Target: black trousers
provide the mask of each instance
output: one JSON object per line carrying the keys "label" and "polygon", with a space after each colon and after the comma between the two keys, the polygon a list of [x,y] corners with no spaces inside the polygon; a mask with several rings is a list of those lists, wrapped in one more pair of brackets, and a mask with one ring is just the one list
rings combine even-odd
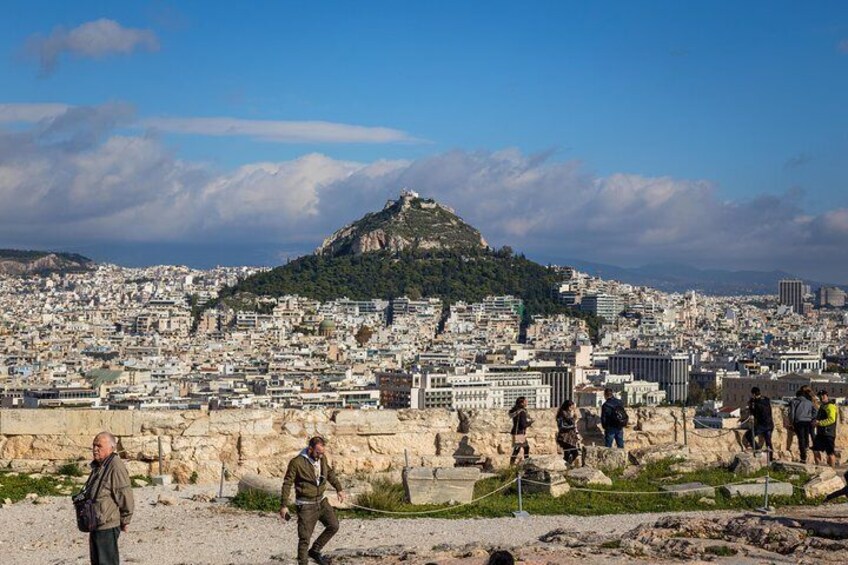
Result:
{"label": "black trousers", "polygon": [[118,546],[118,540],[120,533],[120,528],[116,527],[110,529],[94,531],[89,533],[90,560],[92,565],[119,565],[120,561]]}
{"label": "black trousers", "polygon": [[805,463],[807,459],[807,452],[810,446],[812,435],[812,431],[813,427],[811,422],[796,422],[793,427],[797,437],[800,454],[800,460]]}
{"label": "black trousers", "polygon": [[319,552],[339,530],[339,523],[334,510],[329,501],[325,499],[317,504],[305,504],[297,506],[298,526],[298,565],[308,565],[308,558],[309,544],[316,525],[320,521],[325,528],[312,545],[312,549]]}

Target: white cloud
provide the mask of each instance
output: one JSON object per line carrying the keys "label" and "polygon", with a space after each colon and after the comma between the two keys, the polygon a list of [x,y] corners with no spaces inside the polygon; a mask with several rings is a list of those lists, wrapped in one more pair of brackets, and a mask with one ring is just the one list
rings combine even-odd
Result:
{"label": "white cloud", "polygon": [[404,186],[451,206],[495,245],[509,245],[543,261],[573,257],[622,264],[668,261],[733,268],[819,269],[823,265],[844,265],[848,258],[848,208],[813,214],[802,209],[801,194],[764,195],[748,200],[725,200],[710,182],[619,173],[598,178],[576,161],[559,162],[546,155],[526,155],[515,149],[493,152],[453,151],[414,161],[350,162],[312,153],[290,161],[251,163],[226,172],[177,158],[154,136],[117,135],[115,129],[132,118],[127,106],[110,105],[93,108],[72,108],[56,118],[25,129],[0,130],[0,241],[124,242],[225,243],[249,246],[253,242],[276,242],[288,250],[311,251],[327,234],[370,211],[378,210]]}
{"label": "white cloud", "polygon": [[143,120],[142,125],[152,129],[172,133],[214,136],[244,136],[266,141],[279,142],[354,143],[373,143],[412,142],[417,141],[405,132],[385,127],[369,127],[321,121],[295,121],[249,120],[226,117],[214,117],[212,118],[152,118]]}
{"label": "white cloud", "polygon": [[23,103],[13,104],[0,104],[0,123],[31,123],[54,118],[63,114],[69,109],[69,105],[56,103]]}
{"label": "white cloud", "polygon": [[[285,143],[374,143],[417,142],[421,141],[400,130],[384,127],[371,127],[321,121],[248,120],[225,117],[214,118],[170,117],[155,117],[138,120],[134,125],[156,132],[210,136],[243,136],[263,141]],[[60,118],[68,111],[76,107],[62,104],[9,103],[0,105],[0,123],[32,123]]]}
{"label": "white cloud", "polygon": [[38,59],[42,72],[48,74],[54,70],[63,54],[89,58],[100,58],[117,54],[129,54],[136,50],[155,51],[159,49],[159,41],[154,31],[146,29],[128,28],[113,20],[102,18],[94,21],[87,22],[69,30],[62,27],[55,28],[49,36],[33,35],[27,41],[26,50],[30,55]]}

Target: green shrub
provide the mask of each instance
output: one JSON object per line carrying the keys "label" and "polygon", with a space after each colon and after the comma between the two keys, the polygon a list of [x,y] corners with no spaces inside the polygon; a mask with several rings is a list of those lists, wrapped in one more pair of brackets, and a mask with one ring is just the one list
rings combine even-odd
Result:
{"label": "green shrub", "polygon": [[84,476],[84,472],[77,463],[73,462],[69,462],[62,465],[58,468],[58,474],[71,477],[79,477]]}
{"label": "green shrub", "polygon": [[231,504],[243,510],[269,512],[277,512],[280,508],[280,497],[256,490],[249,490],[238,493],[232,500]]}
{"label": "green shrub", "polygon": [[720,545],[715,545],[713,546],[709,546],[705,548],[705,552],[716,556],[723,557],[735,556],[739,552],[736,549],[728,546]]}
{"label": "green shrub", "polygon": [[79,489],[80,487],[70,482],[66,477],[52,476],[44,476],[37,479],[25,474],[12,474],[0,472],[0,500],[8,498],[15,502],[24,499],[28,493],[32,493],[42,496],[49,496],[66,495],[59,489],[65,489],[69,490],[74,488]]}

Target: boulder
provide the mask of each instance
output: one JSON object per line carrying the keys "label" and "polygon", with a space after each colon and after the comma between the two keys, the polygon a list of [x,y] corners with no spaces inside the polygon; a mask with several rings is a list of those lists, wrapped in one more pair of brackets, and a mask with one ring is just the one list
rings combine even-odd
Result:
{"label": "boulder", "polygon": [[709,498],[715,498],[715,488],[711,486],[698,482],[694,482],[692,483],[687,483],[671,485],[666,485],[661,487],[661,491],[669,492],[671,497],[678,498],[689,496],[695,496]]}
{"label": "boulder", "polygon": [[627,453],[624,449],[608,448],[601,446],[586,446],[584,449],[584,465],[598,469],[609,471],[623,469],[628,466],[629,461]]}
{"label": "boulder", "polygon": [[832,472],[820,475],[807,482],[803,487],[803,491],[806,498],[818,498],[839,490],[845,487],[845,479]]}
{"label": "boulder", "polygon": [[[729,485],[720,487],[722,491],[726,496],[733,497],[763,497],[765,493],[766,482],[758,482],[756,483],[750,483],[735,485]],[[768,490],[769,496],[793,496],[794,488],[791,483],[770,481],[768,485]]]}
{"label": "boulder", "polygon": [[157,500],[157,504],[167,506],[175,506],[179,504],[179,500],[177,497],[171,496],[163,493],[158,496]]}
{"label": "boulder", "polygon": [[588,466],[577,468],[568,471],[566,475],[572,482],[579,486],[601,485],[608,486],[612,486],[612,480],[599,470]]}
{"label": "boulder", "polygon": [[562,457],[556,455],[540,456],[536,455],[527,460],[524,465],[523,477],[527,482],[522,482],[522,489],[529,493],[540,493],[554,497],[558,497],[569,492],[570,486],[565,478],[568,467]]}
{"label": "boulder", "polygon": [[741,475],[750,475],[762,469],[768,465],[766,453],[760,453],[756,454],[748,452],[744,452],[736,454],[729,468],[731,472]]}
{"label": "boulder", "polygon": [[416,505],[429,504],[442,504],[454,502],[469,502],[473,500],[475,483],[480,477],[481,472],[479,468],[473,467],[445,468],[411,467],[403,470],[402,479],[409,503]]}
{"label": "boulder", "polygon": [[535,455],[524,462],[524,467],[526,470],[565,473],[569,469],[563,458],[558,455]]}
{"label": "boulder", "polygon": [[283,481],[281,478],[275,478],[265,477],[254,474],[245,474],[239,481],[237,489],[238,493],[252,491],[256,491],[278,496],[280,495]]}
{"label": "boulder", "polygon": [[664,460],[672,460],[676,462],[681,462],[686,461],[689,457],[690,451],[688,446],[672,443],[649,446],[630,451],[629,456],[632,462],[637,465],[644,465]]}
{"label": "boulder", "polygon": [[781,460],[776,460],[771,463],[771,468],[777,471],[781,471],[789,473],[804,473],[813,476],[821,473],[833,470],[829,467],[807,463]]}
{"label": "boulder", "polygon": [[567,481],[564,473],[554,473],[542,472],[538,474],[526,473],[522,478],[522,492],[530,494],[542,494],[556,498],[562,496],[572,489]]}

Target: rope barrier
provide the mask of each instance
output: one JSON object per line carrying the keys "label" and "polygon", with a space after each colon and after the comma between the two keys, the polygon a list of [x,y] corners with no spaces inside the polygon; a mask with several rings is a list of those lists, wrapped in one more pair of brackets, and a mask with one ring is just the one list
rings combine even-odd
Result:
{"label": "rope barrier", "polygon": [[471,501],[443,508],[421,511],[392,511],[377,509],[359,505],[351,502],[347,504],[351,507],[370,512],[391,515],[400,515],[404,516],[421,515],[428,515],[451,511],[462,507],[474,504],[492,496],[495,494],[504,490],[513,484],[517,483],[518,479],[516,478],[490,492]]}
{"label": "rope barrier", "polygon": [[[672,491],[619,491],[599,489],[594,489],[582,487],[574,487],[569,490],[573,491],[609,494],[638,495],[668,495],[679,494],[683,492],[697,491],[707,487],[718,488],[746,484],[757,484],[753,478],[748,480],[718,485],[704,485],[700,487],[694,487]],[[521,482],[547,486],[557,486],[568,482],[562,481],[555,483],[544,483],[523,478]]]}

